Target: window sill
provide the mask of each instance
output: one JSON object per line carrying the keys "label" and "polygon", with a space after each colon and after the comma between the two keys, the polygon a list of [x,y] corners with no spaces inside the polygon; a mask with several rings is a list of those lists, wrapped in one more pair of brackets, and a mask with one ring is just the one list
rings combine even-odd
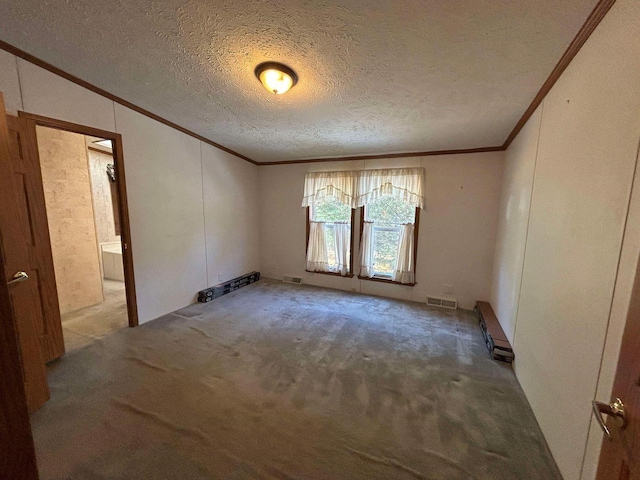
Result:
{"label": "window sill", "polygon": [[346,275],[341,275],[340,273],[328,272],[323,272],[304,270],[308,273],[318,274],[325,275],[334,276],[344,278],[353,278],[355,274],[351,273],[347,273]]}
{"label": "window sill", "polygon": [[368,277],[360,276],[359,274],[358,278],[362,280],[365,280],[385,283],[397,285],[404,286],[412,287],[416,285],[416,283],[406,283],[404,284],[400,282],[394,281],[393,280],[381,277]]}

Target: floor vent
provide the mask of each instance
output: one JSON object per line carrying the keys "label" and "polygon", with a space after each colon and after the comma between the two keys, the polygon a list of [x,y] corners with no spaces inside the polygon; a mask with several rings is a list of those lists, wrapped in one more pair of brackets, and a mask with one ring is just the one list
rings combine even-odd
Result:
{"label": "floor vent", "polygon": [[303,282],[301,277],[287,276],[286,274],[283,278],[283,282],[287,283],[296,284],[302,284]]}
{"label": "floor vent", "polygon": [[457,301],[455,300],[438,298],[436,297],[431,297],[427,296],[427,305],[432,306],[443,307],[441,308],[457,309]]}

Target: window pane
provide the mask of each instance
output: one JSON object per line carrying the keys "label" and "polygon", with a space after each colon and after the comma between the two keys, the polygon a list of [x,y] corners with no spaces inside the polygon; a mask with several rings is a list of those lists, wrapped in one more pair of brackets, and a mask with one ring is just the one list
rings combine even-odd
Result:
{"label": "window pane", "polygon": [[415,208],[407,203],[392,196],[384,196],[367,205],[366,210],[367,220],[374,222],[376,226],[387,227],[396,226],[402,224],[415,222]]}
{"label": "window pane", "polygon": [[342,203],[333,197],[328,197],[323,200],[312,208],[313,220],[317,221],[334,222],[350,222],[351,218],[351,209],[349,205]]}
{"label": "window pane", "polygon": [[396,258],[400,234],[398,230],[378,230],[374,228],[375,234],[374,247],[374,272],[377,274],[386,275],[390,275],[394,272],[396,263]]}
{"label": "window pane", "polygon": [[365,219],[374,223],[374,271],[376,275],[389,276],[396,270],[397,253],[400,237],[400,225],[408,223],[415,223],[415,208],[407,203],[392,196],[384,196],[368,204],[365,208]]}
{"label": "window pane", "polygon": [[[332,197],[327,197],[310,209],[311,220],[325,222],[325,232],[326,244],[328,255],[328,261],[331,271],[337,271],[336,258],[336,248],[334,224],[339,222],[341,223],[346,222],[349,226],[349,235],[348,246],[350,250],[351,218],[352,211],[349,205],[344,204]],[[348,263],[351,260],[348,251],[346,257]]]}

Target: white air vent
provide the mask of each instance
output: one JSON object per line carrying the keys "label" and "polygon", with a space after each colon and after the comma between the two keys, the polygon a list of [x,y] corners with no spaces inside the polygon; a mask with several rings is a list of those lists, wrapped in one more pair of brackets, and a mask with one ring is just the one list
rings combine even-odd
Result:
{"label": "white air vent", "polygon": [[303,284],[302,279],[301,277],[297,277],[285,275],[283,278],[283,282],[287,283],[296,284]]}
{"label": "white air vent", "polygon": [[437,298],[439,297],[433,297],[427,296],[427,305],[432,306],[443,307],[441,308],[457,309],[457,302],[456,300]]}

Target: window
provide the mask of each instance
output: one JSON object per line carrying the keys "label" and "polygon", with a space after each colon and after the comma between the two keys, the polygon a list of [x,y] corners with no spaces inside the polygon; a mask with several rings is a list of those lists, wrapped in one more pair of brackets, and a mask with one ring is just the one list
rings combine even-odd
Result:
{"label": "window", "polygon": [[353,222],[353,209],[349,223],[348,208],[365,208],[361,216],[359,277],[415,286],[415,275],[417,235],[417,224],[419,220],[419,208],[424,208],[424,167],[413,168],[381,169],[354,171],[308,172],[305,179],[302,207],[308,207],[306,271],[338,274],[342,275],[351,274],[353,261],[351,226]]}
{"label": "window", "polygon": [[[373,223],[372,229],[373,259],[373,277],[391,280],[397,266],[399,246],[401,236],[402,224],[416,224],[418,209],[406,202],[393,196],[383,196],[365,205],[364,217],[366,221]],[[413,245],[414,253],[413,258],[415,258],[415,244]]]}
{"label": "window", "polygon": [[[321,273],[331,273],[352,276],[352,223],[353,211],[350,206],[341,202],[334,197],[326,197],[308,208],[308,222],[319,222],[323,224],[324,236],[324,241],[326,249],[328,266],[327,271],[323,272],[318,268],[311,270]],[[307,243],[309,249],[309,237]],[[308,235],[309,233],[309,223],[308,224]]]}

